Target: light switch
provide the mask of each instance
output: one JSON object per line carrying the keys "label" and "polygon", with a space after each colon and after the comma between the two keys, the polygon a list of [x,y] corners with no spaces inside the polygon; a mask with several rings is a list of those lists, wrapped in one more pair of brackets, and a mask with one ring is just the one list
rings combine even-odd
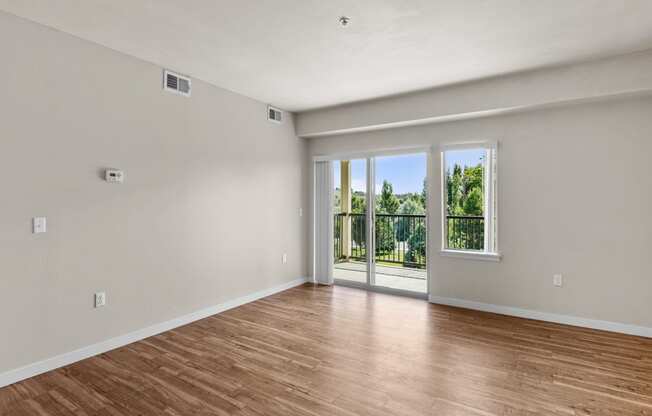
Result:
{"label": "light switch", "polygon": [[46,217],[34,217],[33,220],[33,233],[36,234],[42,233],[46,233],[47,229],[47,221]]}
{"label": "light switch", "polygon": [[563,285],[563,276],[560,274],[557,274],[553,275],[553,285],[557,287],[562,287]]}

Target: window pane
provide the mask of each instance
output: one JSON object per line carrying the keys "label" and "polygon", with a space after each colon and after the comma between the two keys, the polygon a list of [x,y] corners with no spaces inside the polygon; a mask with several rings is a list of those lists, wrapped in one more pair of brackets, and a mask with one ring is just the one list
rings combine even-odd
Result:
{"label": "window pane", "polygon": [[473,149],[445,151],[445,182],[446,235],[446,248],[462,250],[477,250],[484,251],[485,209],[485,202],[486,195],[484,187],[485,181],[485,169],[486,149]]}

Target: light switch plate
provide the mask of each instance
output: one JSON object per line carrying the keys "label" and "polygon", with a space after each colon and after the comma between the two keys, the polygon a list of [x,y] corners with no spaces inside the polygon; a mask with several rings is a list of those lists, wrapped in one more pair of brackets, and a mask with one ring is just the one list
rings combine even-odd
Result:
{"label": "light switch plate", "polygon": [[557,287],[562,287],[563,285],[563,276],[560,274],[557,274],[553,275],[553,285]]}
{"label": "light switch plate", "polygon": [[33,220],[33,234],[46,233],[47,231],[47,221],[46,217],[34,217]]}

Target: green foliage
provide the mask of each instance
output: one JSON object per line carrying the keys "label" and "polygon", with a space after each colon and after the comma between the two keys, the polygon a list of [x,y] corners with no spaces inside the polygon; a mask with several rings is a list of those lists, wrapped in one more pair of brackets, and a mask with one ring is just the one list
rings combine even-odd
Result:
{"label": "green foliage", "polygon": [[363,192],[356,192],[352,191],[352,195],[351,208],[352,213],[362,214],[366,212],[366,199]]}
{"label": "green foliage", "polygon": [[396,196],[393,192],[393,188],[391,184],[386,180],[383,181],[382,189],[379,201],[377,205],[378,213],[390,214],[394,214],[397,212],[400,205],[400,202]]}
{"label": "green foliage", "polygon": [[426,230],[424,224],[420,223],[412,234],[408,239],[408,250],[405,256],[405,262],[412,263],[425,262],[426,250]]}
{"label": "green foliage", "polygon": [[[414,230],[416,221],[412,218],[403,217],[398,219],[396,226],[396,231],[397,241],[407,241]],[[423,215],[425,214],[425,210],[418,195],[414,195],[414,197],[406,199],[401,205],[399,209],[399,214],[404,214],[413,215],[418,214]]]}
{"label": "green foliage", "polygon": [[394,231],[393,226],[389,221],[382,217],[377,217],[375,227],[376,255],[380,255],[387,252],[394,251],[396,243]]}
{"label": "green foliage", "polygon": [[461,166],[454,164],[453,171],[447,170],[446,175],[447,210],[449,215],[470,216],[479,216],[483,215],[483,168],[482,164],[472,167],[465,167],[463,170]]}
{"label": "green foliage", "polygon": [[471,190],[466,198],[464,202],[464,213],[468,215],[481,216],[483,212],[483,197],[482,190],[478,187]]}

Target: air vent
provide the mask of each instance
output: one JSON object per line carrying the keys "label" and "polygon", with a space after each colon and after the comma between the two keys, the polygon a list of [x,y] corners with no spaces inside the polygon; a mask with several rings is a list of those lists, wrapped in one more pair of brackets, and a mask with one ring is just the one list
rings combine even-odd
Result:
{"label": "air vent", "polygon": [[191,88],[191,82],[190,78],[186,77],[170,71],[164,70],[164,89],[168,91],[186,96],[190,96]]}
{"label": "air vent", "polygon": [[281,123],[282,121],[282,111],[273,107],[269,106],[268,107],[268,116],[267,116],[269,121],[277,123]]}

